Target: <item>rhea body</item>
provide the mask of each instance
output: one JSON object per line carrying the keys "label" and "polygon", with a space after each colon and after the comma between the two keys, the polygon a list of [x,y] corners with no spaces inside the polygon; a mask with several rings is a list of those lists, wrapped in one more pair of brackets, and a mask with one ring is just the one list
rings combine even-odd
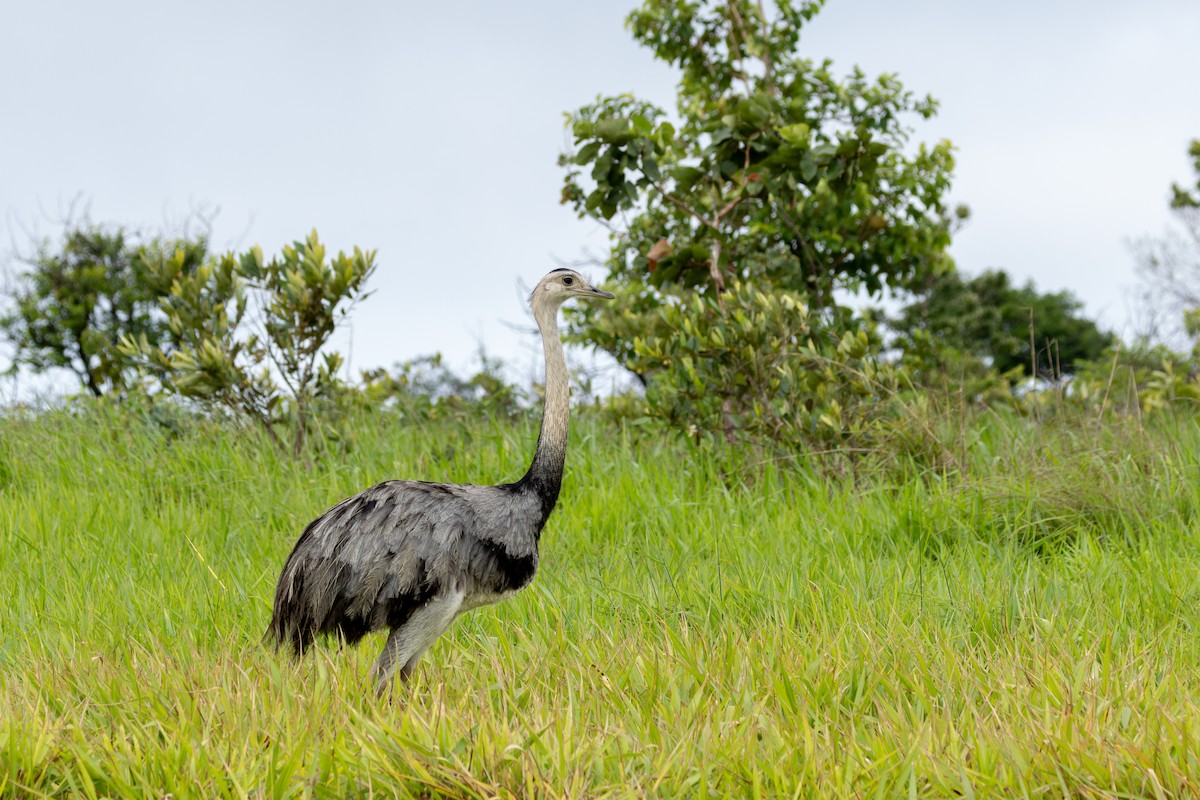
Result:
{"label": "rhea body", "polygon": [[572,297],[612,299],[571,269],[556,269],[545,276],[532,291],[530,303],[543,343],[546,373],[544,409],[535,454],[525,475],[513,483],[491,486],[394,480],[381,483],[335,505],[307,526],[284,565],[276,590],[269,638],[302,654],[318,635],[334,635],[353,645],[370,631],[389,629],[388,639],[373,669],[379,692],[387,688],[396,670],[407,680],[422,655],[461,613],[505,599],[529,584],[537,571],[539,536],[557,502],[563,474],[568,436],[569,400],[568,375],[557,323],[558,308]]}

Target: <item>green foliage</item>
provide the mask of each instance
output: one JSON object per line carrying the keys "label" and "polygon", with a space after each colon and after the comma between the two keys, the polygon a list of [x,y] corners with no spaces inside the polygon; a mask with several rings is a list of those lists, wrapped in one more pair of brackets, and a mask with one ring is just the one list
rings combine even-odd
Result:
{"label": "green foliage", "polygon": [[[628,19],[634,39],[683,71],[677,95],[678,128],[661,110],[629,96],[606,97],[569,115],[576,151],[560,159],[566,170],[563,199],[581,215],[609,221],[621,210],[633,214],[627,230],[617,232],[608,265],[616,281],[643,280],[642,291],[678,292],[678,287],[707,287],[718,292],[731,276],[802,292],[816,305],[828,304],[832,290],[841,285],[877,293],[886,285],[902,286],[942,261],[949,238],[949,214],[943,202],[953,164],[949,142],[905,152],[910,133],[905,118],[933,116],[937,104],[930,98],[916,99],[890,74],[871,81],[857,69],[845,80],[834,78],[828,62],[820,64],[793,56],[803,21],[815,13],[818,4],[777,3],[775,19],[764,19],[760,6],[747,0],[725,4],[649,0]],[[654,259],[647,256],[661,239],[671,251]]]}
{"label": "green foliage", "polygon": [[1200,138],[1191,142],[1188,153],[1191,159],[1196,179],[1195,188],[1190,188],[1177,184],[1172,184],[1172,194],[1171,207],[1175,209],[1200,209]]}
{"label": "green foliage", "polygon": [[1094,361],[1082,363],[1075,379],[1071,384],[1071,398],[1088,407],[1096,409],[1111,409],[1131,416],[1161,412],[1200,412],[1200,380],[1195,371],[1194,357],[1190,354],[1176,352],[1165,345],[1135,342],[1131,344],[1117,343]]}
{"label": "green foliage", "polygon": [[[342,361],[340,354],[321,351],[351,307],[367,295],[366,283],[375,268],[374,252],[355,249],[351,256],[341,252],[330,260],[314,229],[306,239],[284,247],[282,255],[267,262],[258,246],[243,254],[227,253],[193,271],[177,273],[161,303],[171,332],[171,348],[157,347],[145,337],[123,337],[121,350],[147,368],[167,391],[209,404],[221,406],[261,424],[274,440],[284,445],[276,430],[280,425],[292,426],[292,454],[299,456],[312,423],[311,413],[314,400],[331,389]],[[247,315],[253,305],[260,327],[253,330]]]}
{"label": "green foliage", "polygon": [[[1014,287],[1008,274],[1001,270],[989,270],[969,279],[953,269],[928,277],[920,292],[888,324],[897,334],[895,345],[903,350],[906,365],[917,368],[921,380],[929,380],[929,370],[979,375],[981,367],[988,367],[994,376],[1005,375],[1011,379],[1030,374],[1036,359],[1038,376],[1054,380],[1075,373],[1080,362],[1098,359],[1114,344],[1116,338],[1082,315],[1083,303],[1070,292],[1038,293],[1032,281]],[[976,367],[968,368],[963,356],[977,360]],[[1031,337],[1036,350],[1031,356]]]}
{"label": "green foliage", "polygon": [[142,339],[155,346],[166,346],[169,339],[166,319],[158,308],[159,300],[169,290],[172,275],[188,275],[206,258],[206,238],[152,239],[144,241],[120,227],[112,228],[88,224],[67,226],[61,244],[41,243],[35,255],[27,259],[12,296],[12,310],[0,317],[0,332],[15,348],[13,370],[23,364],[39,372],[62,367],[75,373],[86,390],[97,396],[109,392],[124,392],[133,377],[130,363],[120,352],[119,343],[124,335]]}
{"label": "green foliage", "polygon": [[[779,2],[766,17],[763,5],[745,0],[726,3],[648,0],[627,19],[634,39],[680,70],[675,116],[629,95],[602,97],[568,116],[575,150],[559,159],[565,170],[562,200],[580,215],[613,226],[607,286],[618,296],[611,309],[581,308],[566,311],[574,339],[606,351],[651,384],[651,371],[694,354],[660,349],[652,360],[638,354],[635,339],[656,340],[661,347],[685,346],[689,338],[676,328],[686,316],[694,326],[707,324],[696,316],[739,281],[765,294],[792,293],[811,309],[829,309],[833,318],[844,319],[833,303],[835,289],[864,290],[873,294],[910,285],[944,265],[955,213],[944,204],[954,160],[950,143],[911,146],[908,119],[932,117],[937,105],[931,98],[914,98],[893,74],[870,79],[857,69],[844,79],[834,76],[829,62],[818,63],[795,56],[802,26],[822,4]],[[707,358],[732,362],[740,351],[781,332],[744,330],[740,325],[724,329],[724,344],[706,343]],[[710,424],[711,411],[698,408],[693,416],[674,402],[654,413],[703,426]],[[670,397],[666,388],[651,392],[652,404]],[[806,425],[772,426],[781,435]]]}
{"label": "green foliage", "polygon": [[391,372],[381,368],[364,371],[362,388],[353,390],[369,408],[395,407],[405,418],[427,420],[481,418],[511,420],[523,415],[525,409],[523,392],[504,378],[502,361],[488,357],[482,350],[479,355],[480,368],[473,375],[464,378],[446,366],[440,353],[419,357],[397,365]]}
{"label": "green foliage", "polygon": [[659,312],[662,323],[658,330],[636,339],[632,368],[651,376],[645,392],[650,413],[698,438],[713,437],[787,447],[805,444],[852,446],[867,439],[886,410],[896,385],[893,373],[876,362],[879,342],[871,325],[850,319],[848,312],[810,314],[800,293],[784,291],[767,293],[735,280],[721,299],[694,294],[687,303],[668,305]]}

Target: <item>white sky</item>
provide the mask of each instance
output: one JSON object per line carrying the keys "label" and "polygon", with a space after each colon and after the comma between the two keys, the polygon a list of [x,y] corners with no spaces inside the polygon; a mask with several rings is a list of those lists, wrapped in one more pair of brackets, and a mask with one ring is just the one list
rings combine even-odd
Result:
{"label": "white sky", "polygon": [[[379,250],[374,294],[353,316],[353,366],[358,370],[441,350],[455,367],[466,367],[479,343],[530,375],[537,351],[506,323],[526,323],[517,281],[533,284],[546,270],[604,246],[603,234],[558,204],[561,174],[554,161],[564,144],[563,113],[604,94],[631,91],[671,109],[675,74],[634,46],[622,23],[634,0],[429,3],[208,2],[202,5],[124,0],[102,3],[9,0],[0,32],[0,251],[27,244],[27,230],[49,234],[75,197],[88,199],[92,220],[158,229],[178,223],[194,206],[219,205],[214,237],[219,248],[260,243],[268,252],[316,227],[331,248],[367,247]],[[970,204],[974,218],[952,247],[960,268],[970,273],[997,266],[1046,290],[1071,289],[1086,301],[1088,312],[1121,332],[1134,279],[1127,240],[1164,230],[1169,184],[1190,178],[1185,146],[1200,133],[1200,2],[1185,0],[984,3],[943,0],[832,0],[801,38],[802,55],[834,59],[836,71],[897,72],[909,89],[941,99],[941,115],[917,127],[917,140],[948,138],[959,148],[953,200]]]}

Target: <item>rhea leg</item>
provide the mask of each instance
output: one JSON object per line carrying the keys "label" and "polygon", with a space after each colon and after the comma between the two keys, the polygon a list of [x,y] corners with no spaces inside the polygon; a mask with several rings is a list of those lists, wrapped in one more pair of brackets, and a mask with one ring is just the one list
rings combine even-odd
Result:
{"label": "rhea leg", "polygon": [[382,652],[372,671],[378,693],[383,694],[389,685],[395,670],[399,666],[401,679],[407,682],[420,658],[432,644],[449,626],[456,616],[463,602],[463,592],[452,592],[435,597],[414,612],[403,625],[392,629]]}

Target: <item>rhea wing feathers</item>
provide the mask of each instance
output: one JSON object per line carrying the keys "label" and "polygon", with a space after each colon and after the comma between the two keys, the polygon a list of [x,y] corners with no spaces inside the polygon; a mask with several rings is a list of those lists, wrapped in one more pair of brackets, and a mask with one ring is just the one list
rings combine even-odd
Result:
{"label": "rhea wing feathers", "polygon": [[537,565],[536,541],[542,523],[536,498],[519,486],[500,487],[445,484],[388,480],[332,507],[307,526],[286,562],[276,590],[272,623],[267,635],[278,644],[287,641],[301,653],[318,634],[336,634],[351,644],[372,630],[402,626],[413,613],[443,589],[463,590],[472,606],[525,585],[532,577]]}

